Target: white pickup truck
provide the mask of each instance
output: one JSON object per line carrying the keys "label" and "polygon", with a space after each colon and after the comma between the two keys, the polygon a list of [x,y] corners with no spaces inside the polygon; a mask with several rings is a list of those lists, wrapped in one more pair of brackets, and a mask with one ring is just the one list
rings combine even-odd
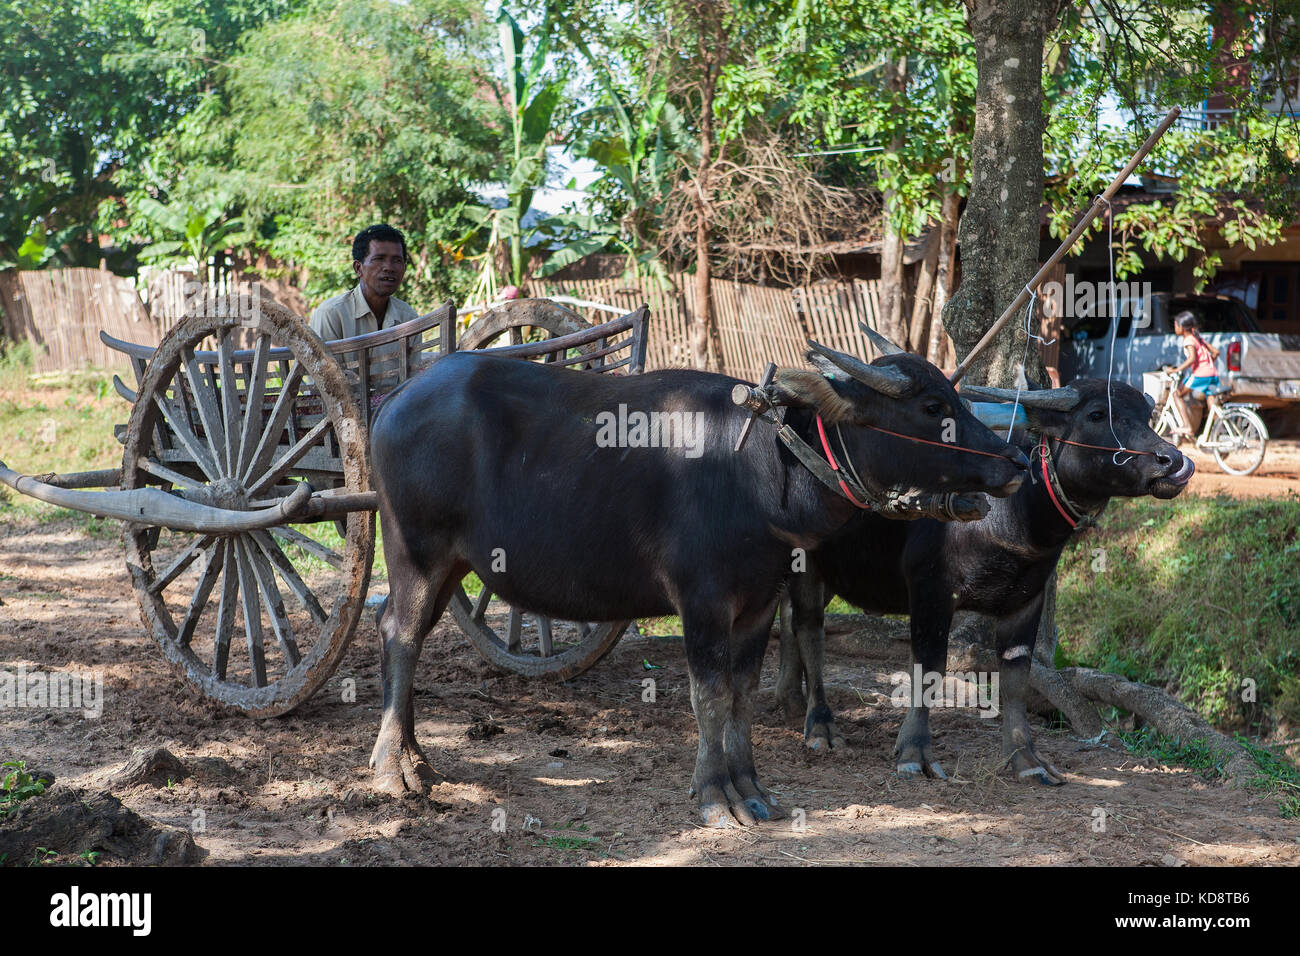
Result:
{"label": "white pickup truck", "polygon": [[1252,310],[1236,299],[1219,295],[1172,295],[1160,292],[1150,297],[1149,316],[1135,302],[1134,315],[1122,314],[1115,331],[1113,368],[1111,364],[1111,324],[1104,315],[1065,320],[1060,355],[1062,383],[1078,377],[1107,377],[1108,367],[1113,378],[1143,389],[1143,373],[1155,371],[1163,365],[1178,365],[1185,357],[1173,328],[1172,318],[1185,309],[1195,314],[1200,334],[1219,350],[1218,366],[1221,381],[1231,388],[1232,400],[1259,404],[1261,409],[1300,410],[1300,336],[1261,332]]}

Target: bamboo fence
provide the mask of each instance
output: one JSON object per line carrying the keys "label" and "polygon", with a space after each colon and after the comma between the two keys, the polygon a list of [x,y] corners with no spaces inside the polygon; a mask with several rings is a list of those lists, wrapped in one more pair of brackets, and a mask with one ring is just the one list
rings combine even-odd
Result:
{"label": "bamboo fence", "polygon": [[[807,339],[862,357],[875,358],[857,322],[876,328],[879,303],[876,281],[859,279],[818,283],[810,286],[782,289],[713,278],[712,291],[716,331],[713,349],[719,370],[747,380],[758,380],[768,362],[801,367]],[[618,278],[531,282],[529,292],[534,295],[562,295],[613,306],[629,312],[646,302],[651,308],[647,368],[688,367],[692,366],[691,325],[696,299],[693,277],[677,276],[678,289],[633,288]],[[591,321],[605,321],[591,310]]]}
{"label": "bamboo fence", "polygon": [[[99,342],[100,329],[129,342],[155,346],[183,313],[199,286],[193,275],[177,271],[163,273],[149,281],[147,309],[130,280],[93,268],[0,272],[0,304],[4,311],[3,334],[12,341],[30,340],[36,348],[35,371],[42,372],[92,366],[115,367],[122,357]],[[758,380],[768,362],[800,367],[808,338],[864,358],[875,358],[857,323],[876,328],[879,305],[876,281],[860,279],[822,282],[799,288],[774,288],[714,278],[712,288],[716,330],[710,346],[717,369],[743,379]],[[619,278],[532,282],[528,291],[534,295],[563,295],[633,311],[644,302],[651,306],[647,368],[693,367],[691,328],[696,298],[693,276],[677,276],[677,289],[633,288]],[[247,294],[256,288],[223,276],[209,277],[217,292]],[[609,314],[587,309],[593,322],[606,321]]]}

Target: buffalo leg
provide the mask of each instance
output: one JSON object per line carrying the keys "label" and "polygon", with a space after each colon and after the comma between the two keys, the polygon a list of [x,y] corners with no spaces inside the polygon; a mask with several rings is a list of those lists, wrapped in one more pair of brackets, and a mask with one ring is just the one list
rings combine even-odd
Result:
{"label": "buffalo leg", "polygon": [[799,645],[793,629],[794,610],[790,596],[786,593],[780,601],[780,662],[776,693],[777,706],[784,714],[786,720],[792,723],[804,719],[807,709],[807,700],[804,690],[805,671]]}
{"label": "buffalo leg", "polygon": [[[846,749],[845,741],[835,726],[833,714],[826,698],[824,684],[825,640],[824,621],[828,597],[821,576],[810,570],[792,575],[788,586],[791,606],[790,626],[799,664],[807,687],[807,697],[803,715],[806,746],[813,750],[825,753]],[[782,647],[782,669],[786,668],[786,649]],[[783,644],[787,639],[783,620],[782,638]]]}
{"label": "buffalo leg", "polygon": [[[731,666],[731,620],[718,620],[717,612],[683,610],[681,614],[690,683],[691,704],[697,720],[699,740],[691,791],[696,796],[704,824],[713,827],[753,826],[757,821],[745,802],[747,795],[738,789],[731,775],[732,761],[727,754],[726,741],[729,729],[734,743],[738,731],[747,725],[747,714],[737,715],[738,723],[733,723],[733,708],[736,695]],[[702,602],[700,607],[717,607],[719,602]],[[735,758],[743,763],[746,755],[740,750]]]}
{"label": "buffalo leg", "polygon": [[997,633],[997,647],[1000,665],[999,689],[1001,698],[1002,746],[1004,758],[1022,781],[1056,786],[1066,782],[1064,775],[1036,752],[1026,710],[1026,700],[1030,682],[1030,669],[1043,603],[1042,593],[1013,617],[999,622]]}
{"label": "buffalo leg", "polygon": [[759,783],[753,755],[752,742],[753,697],[758,686],[764,652],[769,638],[774,606],[770,605],[758,614],[736,622],[732,632],[731,651],[731,667],[733,696],[730,717],[726,725],[724,744],[731,783],[753,818],[761,821],[785,816],[778,803]]}
{"label": "buffalo leg", "polygon": [[912,777],[920,773],[939,779],[947,778],[933,751],[928,709],[921,694],[926,682],[938,680],[941,687],[946,667],[949,630],[953,611],[951,603],[936,599],[932,593],[917,595],[910,603],[913,695],[896,741],[896,771],[902,777]]}
{"label": "buffalo leg", "polygon": [[451,568],[438,571],[426,577],[404,569],[395,570],[390,560],[390,594],[380,609],[378,631],[381,650],[383,681],[383,713],[380,731],[370,759],[376,789],[397,796],[409,791],[424,793],[425,782],[434,779],[436,772],[416,742],[414,726],[413,682],[416,663],[425,638],[445,609],[460,575],[450,574]]}

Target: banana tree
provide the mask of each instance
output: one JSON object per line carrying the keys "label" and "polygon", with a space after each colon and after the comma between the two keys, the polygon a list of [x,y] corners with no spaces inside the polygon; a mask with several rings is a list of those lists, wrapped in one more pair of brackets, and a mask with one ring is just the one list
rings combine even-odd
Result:
{"label": "banana tree", "polygon": [[545,150],[550,138],[552,119],[563,92],[564,79],[546,77],[552,9],[548,2],[531,56],[525,56],[525,36],[504,6],[497,17],[500,44],[506,68],[507,87],[512,99],[510,109],[513,149],[511,174],[506,187],[506,207],[492,211],[494,240],[508,243],[511,284],[521,287],[526,277],[529,254],[523,243],[523,220],[530,208],[535,190],[543,184],[545,175]]}
{"label": "banana tree", "polygon": [[666,285],[671,282],[647,227],[660,217],[680,156],[688,157],[693,145],[681,114],[668,98],[666,71],[658,71],[646,94],[643,108],[634,110],[602,60],[594,55],[580,32],[569,22],[563,23],[568,40],[580,52],[601,85],[604,101],[584,113],[596,119],[595,128],[614,130],[611,134],[590,139],[586,152],[619,187],[629,203],[621,222],[587,223],[590,217],[552,217],[543,227],[577,226],[587,233],[554,253],[539,274],[548,274],[588,254],[612,244],[621,247],[629,257],[625,276],[637,283],[644,275]]}
{"label": "banana tree", "polygon": [[244,233],[244,221],[240,218],[225,219],[231,196],[223,192],[216,195],[202,208],[190,203],[165,204],[146,196],[135,203],[135,211],[148,222],[154,234],[167,237],[142,249],[140,255],[144,261],[161,265],[179,263],[193,266],[202,274],[203,268],[215,253],[227,247]]}

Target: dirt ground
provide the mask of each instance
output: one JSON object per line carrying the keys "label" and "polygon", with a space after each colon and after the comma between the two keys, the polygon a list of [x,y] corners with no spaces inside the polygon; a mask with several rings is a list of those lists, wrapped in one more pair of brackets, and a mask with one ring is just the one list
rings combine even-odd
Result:
{"label": "dirt ground", "polygon": [[1251,476],[1234,476],[1225,474],[1218,466],[1212,454],[1201,451],[1184,442],[1180,447],[1181,451],[1192,458],[1197,467],[1197,471],[1189,488],[1190,492],[1200,494],[1225,494],[1236,497],[1284,497],[1290,495],[1300,495],[1300,439],[1270,439],[1261,467]]}
{"label": "dirt ground", "polygon": [[[775,639],[765,665],[754,747],[761,776],[794,816],[740,832],[703,829],[687,794],[696,742],[681,639],[628,634],[597,668],[562,686],[492,672],[446,616],[426,644],[417,676],[417,735],[443,777],[428,799],[380,797],[370,789],[367,761],[379,723],[380,689],[373,616],[368,611],[341,667],[326,687],[289,717],[257,721],[217,710],[175,676],[142,629],[116,538],[89,538],[68,524],[0,526],[0,670],[104,672],[103,716],[45,709],[0,709],[0,759],[18,758],[57,779],[51,794],[27,803],[29,824],[41,800],[64,788],[112,792],[139,831],[134,814],[172,834],[189,830],[205,865],[512,864],[538,865],[1105,864],[1185,865],[1300,864],[1300,824],[1280,817],[1277,801],[1130,755],[1117,743],[1090,744],[1040,728],[1040,748],[1068,777],[1068,785],[1054,789],[1019,784],[998,770],[999,722],[959,709],[937,710],[931,722],[950,782],[899,780],[889,756],[902,713],[890,704],[891,675],[907,668],[908,652],[897,623],[884,622],[835,641],[856,650],[828,661],[829,693],[850,747],[833,755],[806,750],[801,733],[771,709],[776,666]],[[134,754],[166,747],[185,767],[129,786],[109,780]],[[1271,456],[1271,469],[1254,481],[1300,488],[1300,454]],[[149,858],[139,846],[102,854],[99,865]],[[82,845],[55,846],[50,862],[78,863]],[[355,702],[344,701],[345,679],[356,680]],[[1198,490],[1205,491],[1213,465],[1198,472]],[[647,677],[655,682],[654,702],[642,700]]]}

